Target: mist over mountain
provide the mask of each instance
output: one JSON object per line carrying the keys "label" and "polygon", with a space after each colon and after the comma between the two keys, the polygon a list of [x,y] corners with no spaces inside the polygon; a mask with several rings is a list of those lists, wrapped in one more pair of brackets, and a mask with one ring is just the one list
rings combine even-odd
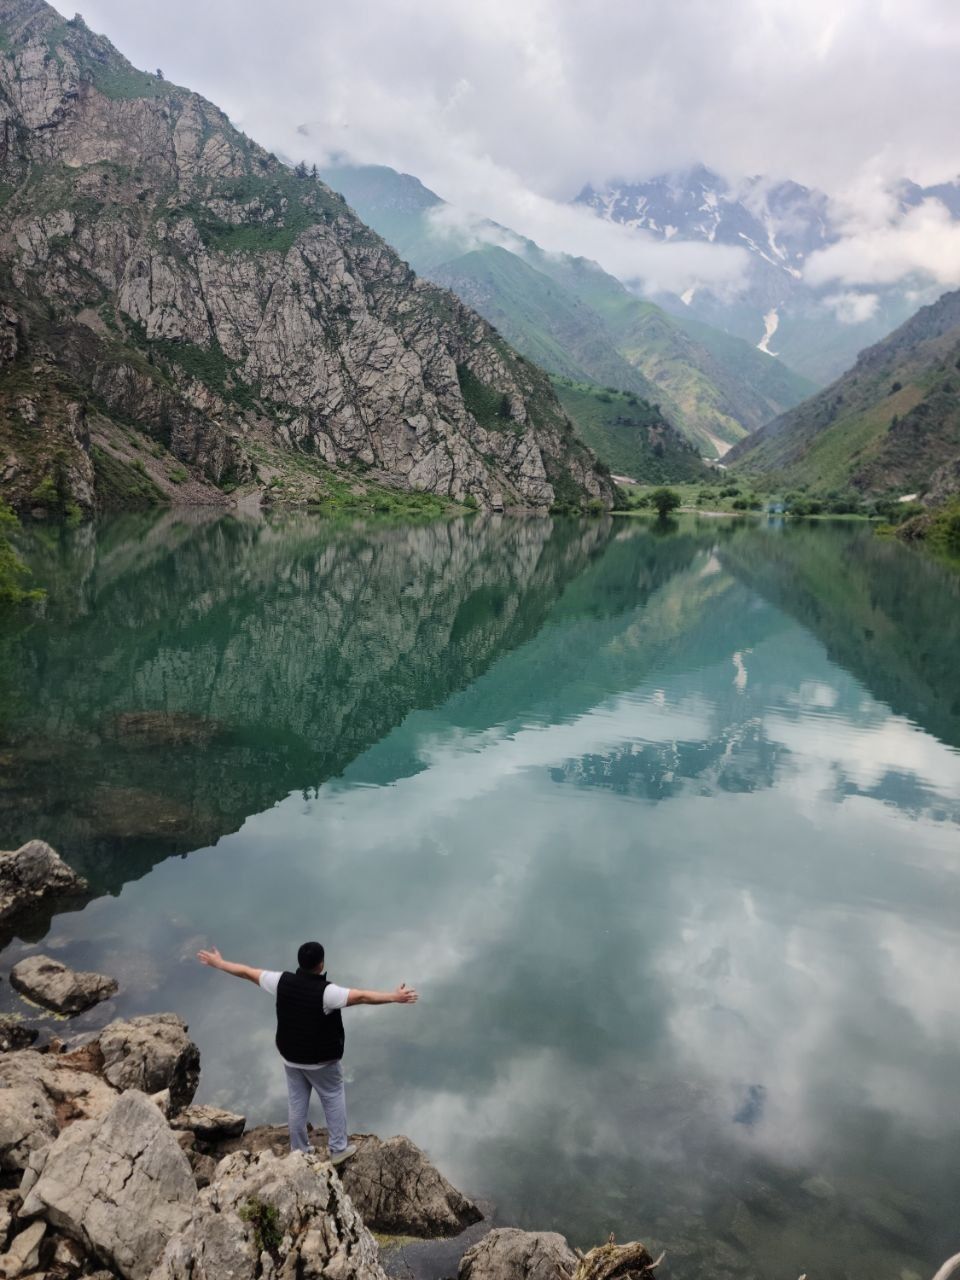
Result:
{"label": "mist over mountain", "polygon": [[[933,301],[943,289],[911,271],[892,281],[850,287],[830,276],[828,263],[842,252],[849,229],[842,213],[825,193],[791,181],[772,182],[756,177],[733,185],[701,164],[688,170],[639,182],[584,186],[575,203],[593,210],[599,218],[667,243],[701,243],[739,249],[748,256],[741,279],[718,289],[709,279],[679,294],[655,293],[656,301],[676,315],[689,314],[752,343],[761,351],[780,355],[789,366],[821,385],[839,375],[865,346],[871,345],[906,319],[919,305]],[[902,218],[936,203],[950,219],[960,219],[960,182],[924,187],[904,181],[891,195],[894,216]]]}
{"label": "mist over mountain", "polygon": [[707,457],[719,456],[727,446],[810,394],[814,385],[746,342],[706,326],[684,312],[673,317],[656,304],[640,298],[594,262],[570,254],[548,253],[534,242],[481,215],[468,215],[448,204],[412,176],[381,166],[336,165],[321,169],[321,176],[421,274],[448,287],[495,326],[520,352],[555,375],[633,393],[660,407],[668,420]]}

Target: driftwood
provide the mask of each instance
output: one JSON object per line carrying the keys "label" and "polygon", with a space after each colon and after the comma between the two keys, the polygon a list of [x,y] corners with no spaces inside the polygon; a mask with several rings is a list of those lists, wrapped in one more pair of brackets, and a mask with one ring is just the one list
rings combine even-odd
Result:
{"label": "driftwood", "polygon": [[960,1252],[951,1257],[942,1265],[934,1276],[933,1280],[946,1280],[957,1271],[960,1270]]}
{"label": "driftwood", "polygon": [[636,1241],[617,1246],[613,1234],[606,1243],[594,1248],[585,1254],[577,1248],[576,1252],[579,1260],[575,1272],[566,1280],[651,1280],[651,1273],[662,1261],[665,1256],[662,1252],[657,1259],[653,1259],[643,1244]]}

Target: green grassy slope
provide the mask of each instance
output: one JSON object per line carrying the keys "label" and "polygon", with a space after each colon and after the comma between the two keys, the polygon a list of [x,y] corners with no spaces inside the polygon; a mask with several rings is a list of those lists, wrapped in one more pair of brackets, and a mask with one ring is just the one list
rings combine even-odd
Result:
{"label": "green grassy slope", "polygon": [[554,376],[551,380],[561,404],[573,422],[579,436],[615,474],[629,476],[641,483],[693,482],[710,480],[716,475],[702,460],[694,447],[667,422],[658,408],[634,395]]}
{"label": "green grassy slope", "polygon": [[515,254],[500,247],[491,244],[465,254],[431,272],[435,281],[450,289],[493,324],[517,350],[552,373],[575,379],[607,383],[656,401],[658,389],[624,359],[611,342],[595,313],[567,290]]}
{"label": "green grassy slope", "polygon": [[777,419],[730,454],[728,461],[740,469],[770,475],[790,484],[805,484],[816,490],[851,485],[866,492],[924,491],[934,472],[960,455],[960,291],[944,295],[937,303],[923,309],[886,339],[861,353],[855,366],[828,388]]}

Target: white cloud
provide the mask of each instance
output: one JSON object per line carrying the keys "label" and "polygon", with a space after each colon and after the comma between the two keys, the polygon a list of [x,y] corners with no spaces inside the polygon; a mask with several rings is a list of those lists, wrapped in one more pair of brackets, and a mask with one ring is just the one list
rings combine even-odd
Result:
{"label": "white cloud", "polygon": [[[892,284],[912,275],[926,277],[943,286],[960,286],[960,223],[954,221],[940,200],[928,199],[905,213],[874,222],[862,218],[855,221],[847,235],[837,243],[812,255],[806,264],[805,275],[809,283],[816,285],[839,281],[851,284]],[[838,297],[849,299],[853,295],[845,294]]]}
{"label": "white cloud", "polygon": [[876,312],[879,304],[879,295],[875,293],[847,291],[829,295],[822,300],[833,311],[841,323],[849,325],[861,324],[871,319]]}
{"label": "white cloud", "polygon": [[[960,9],[950,0],[827,0],[733,0],[720,7],[712,0],[657,5],[601,0],[588,8],[574,0],[492,0],[481,6],[437,0],[356,0],[350,5],[315,4],[314,0],[277,0],[266,10],[254,0],[137,0],[88,0],[84,16],[141,66],[155,68],[215,99],[248,133],[273,149],[302,155],[297,122],[314,120],[313,142],[320,150],[411,171],[459,209],[479,211],[552,249],[584,254],[620,276],[679,291],[694,281],[733,287],[744,259],[721,247],[667,244],[602,226],[566,204],[584,182],[645,176],[702,160],[732,178],[760,172],[834,190],[865,175],[891,182],[906,176],[925,183],[950,179],[957,171],[954,121],[960,107]],[[893,236],[876,229],[863,245],[830,250],[816,265],[823,279],[882,279],[884,253],[891,248],[897,268],[945,273],[953,283],[957,249],[928,212]]]}

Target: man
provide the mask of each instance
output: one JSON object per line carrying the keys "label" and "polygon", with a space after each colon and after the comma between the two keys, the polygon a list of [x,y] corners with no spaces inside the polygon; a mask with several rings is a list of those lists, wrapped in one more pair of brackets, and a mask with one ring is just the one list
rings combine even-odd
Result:
{"label": "man", "polygon": [[197,958],[204,964],[247,980],[276,996],[277,1029],[276,1044],[284,1064],[288,1094],[288,1123],[291,1149],[309,1152],[307,1120],[311,1089],[320,1097],[328,1132],[328,1146],[331,1162],[337,1166],[356,1152],[355,1144],[349,1144],[341,1062],[345,1040],[341,1009],[355,1005],[412,1004],[419,998],[416,991],[402,983],[392,992],[350,989],[331,983],[324,973],[324,947],[313,940],[299,947],[296,973],[263,970],[223,960],[217,949],[201,950]]}

